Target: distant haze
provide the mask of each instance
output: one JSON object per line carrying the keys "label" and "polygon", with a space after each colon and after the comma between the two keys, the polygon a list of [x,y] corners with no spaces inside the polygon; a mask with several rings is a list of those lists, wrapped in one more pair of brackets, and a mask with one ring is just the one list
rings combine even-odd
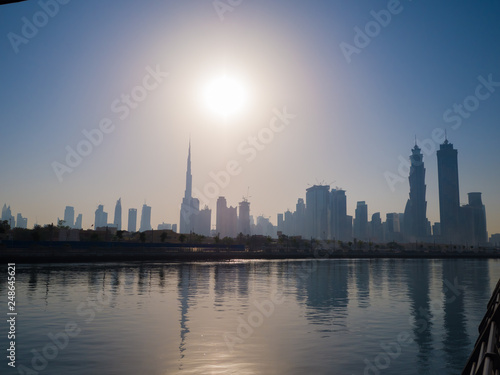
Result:
{"label": "distant haze", "polygon": [[[138,208],[138,222],[144,201],[152,207],[152,225],[179,222],[179,211],[184,192],[188,143],[191,136],[193,189],[200,191],[233,159],[241,170],[219,191],[233,207],[249,194],[251,216],[266,215],[276,224],[276,214],[295,207],[298,197],[305,198],[306,187],[321,183],[347,190],[348,214],[353,215],[357,201],[367,201],[369,218],[375,212],[403,212],[409,192],[407,175],[397,172],[402,160],[408,161],[416,136],[424,154],[429,221],[439,221],[437,167],[434,136],[444,130],[458,152],[460,199],[465,205],[468,192],[482,191],[490,234],[500,233],[500,153],[498,148],[500,108],[499,2],[351,1],[246,0],[221,16],[210,1],[133,1],[105,2],[93,0],[67,3],[30,1],[1,6],[0,27],[2,58],[0,102],[0,205],[9,204],[14,215],[20,211],[28,220],[28,225],[53,223],[63,217],[66,204],[83,214],[83,228],[91,227],[97,205],[102,203],[112,223],[115,203],[121,197],[125,227],[129,208]],[[225,119],[207,110],[200,102],[200,90],[207,81],[227,70],[242,78],[248,87],[249,101],[242,111]],[[262,131],[283,108],[295,116],[281,131]],[[386,179],[387,171],[402,179],[391,188]],[[253,146],[248,137],[260,137],[259,146]],[[208,200],[215,216],[216,199]],[[53,168],[59,166],[59,179]]]}

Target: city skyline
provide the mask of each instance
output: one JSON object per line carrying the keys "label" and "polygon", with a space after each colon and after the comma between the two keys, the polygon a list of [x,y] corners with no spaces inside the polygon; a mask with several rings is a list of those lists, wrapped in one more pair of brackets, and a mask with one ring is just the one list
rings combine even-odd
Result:
{"label": "city skyline", "polygon": [[[188,145],[185,191],[180,208],[179,233],[234,238],[240,235],[261,235],[275,237],[282,235],[324,240],[375,242],[425,242],[485,245],[496,238],[497,233],[488,233],[486,211],[481,192],[468,192],[468,203],[461,206],[459,200],[459,181],[458,150],[453,148],[446,136],[437,154],[438,159],[439,199],[440,222],[431,223],[427,217],[426,186],[424,160],[417,139],[409,157],[410,165],[408,180],[410,185],[408,201],[403,212],[385,212],[386,220],[382,221],[380,212],[373,213],[369,221],[368,206],[365,201],[357,201],[354,217],[346,214],[347,200],[346,191],[329,185],[314,185],[306,190],[306,203],[302,198],[298,198],[295,212],[288,210],[284,213],[277,213],[277,224],[273,225],[265,215],[254,217],[250,213],[249,196],[244,196],[238,207],[228,206],[225,196],[218,196],[215,212],[215,224],[211,226],[212,218],[212,211],[207,205],[200,211],[200,200],[192,195],[191,150],[191,139]],[[122,219],[121,198],[115,204],[114,221],[110,222],[102,204],[95,211],[94,229],[114,228],[120,232]],[[64,220],[57,219],[57,223],[75,229],[82,229],[82,214],[79,214],[75,225],[75,211],[73,206],[66,206],[64,213]],[[5,203],[2,210],[2,220],[6,220],[12,227],[27,228],[27,219],[18,214],[16,222],[10,208]],[[155,229],[151,224],[151,207],[144,203],[141,214],[139,233]],[[130,207],[128,219],[128,231],[136,232],[137,210]],[[171,229],[176,231],[177,225],[163,222],[157,226],[158,230]],[[231,176],[229,168],[227,172],[219,172],[216,182],[220,183]],[[207,194],[211,190],[203,189]]]}
{"label": "city skyline", "polygon": [[[191,6],[173,3],[138,5],[131,1],[100,5],[101,14],[96,18],[92,0],[86,4],[71,3],[60,7],[58,14],[15,52],[8,37],[2,38],[2,48],[6,51],[1,78],[8,90],[0,92],[0,122],[3,132],[0,202],[28,219],[28,225],[54,223],[68,205],[83,215],[84,229],[94,223],[94,211],[100,203],[111,217],[116,200],[121,197],[124,208],[141,208],[145,199],[151,208],[151,224],[178,223],[185,171],[185,145],[191,133],[193,144],[193,190],[201,191],[234,159],[242,170],[217,194],[226,197],[229,206],[236,205],[249,193],[252,216],[267,215],[275,225],[277,213],[293,209],[308,187],[324,183],[348,191],[347,214],[354,217],[358,200],[367,202],[369,215],[402,212],[408,199],[408,149],[415,134],[425,159],[427,217],[432,224],[440,220],[436,150],[442,142],[444,130],[459,152],[460,206],[468,204],[468,192],[481,192],[487,215],[489,234],[500,233],[499,155],[496,144],[500,134],[495,120],[500,116],[497,104],[500,52],[491,47],[500,35],[494,14],[499,11],[498,4],[435,4],[428,1],[400,3],[400,10],[363,49],[356,46],[355,35],[387,7],[387,3],[362,1],[343,5],[278,1],[262,4],[247,2],[225,14],[223,23],[211,4]],[[221,68],[243,77],[249,88],[250,104],[238,114],[224,119],[207,111],[197,102],[199,87]],[[23,16],[30,20],[40,8],[37,2],[24,2],[2,9],[0,32],[22,34]],[[82,140],[94,141],[92,151],[59,179],[51,164],[65,162],[68,147],[75,151]],[[268,128],[276,113],[294,115],[266,144],[259,139],[262,130]],[[148,96],[134,108],[123,109],[122,96],[146,92]],[[133,27],[116,34],[108,31],[121,28],[120,19],[132,19]],[[345,48],[347,44],[359,49],[346,60]],[[214,221],[217,196],[209,202]],[[188,26],[178,23],[179,16],[189,19]],[[254,146],[248,137],[257,137],[260,145]],[[144,81],[151,90],[137,89]],[[19,111],[19,102],[31,110]],[[255,23],[262,25],[262,30],[255,30]]]}

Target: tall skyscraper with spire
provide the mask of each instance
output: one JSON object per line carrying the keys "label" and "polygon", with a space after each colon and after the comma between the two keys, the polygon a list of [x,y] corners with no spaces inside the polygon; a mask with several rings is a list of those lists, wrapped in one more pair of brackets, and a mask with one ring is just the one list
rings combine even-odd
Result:
{"label": "tall skyscraper with spire", "polygon": [[409,178],[410,191],[404,214],[404,233],[409,241],[422,240],[427,236],[427,223],[426,210],[427,206],[426,197],[425,171],[422,152],[415,141],[415,146],[412,150],[412,154],[410,157],[411,164]]}
{"label": "tall skyscraper with spire", "polygon": [[180,217],[180,232],[185,234],[189,233],[194,232],[196,218],[198,214],[199,210],[199,200],[192,197],[192,185],[191,162],[191,144],[189,140],[188,156],[187,160],[186,183],[185,195],[182,202],[181,206]]}
{"label": "tall skyscraper with spire", "polygon": [[460,208],[459,191],[458,166],[458,154],[457,150],[453,148],[453,144],[449,143],[446,137],[444,144],[440,144],[440,150],[437,151],[438,171],[439,196],[440,218],[441,234],[443,241],[456,243],[460,240],[459,225],[459,212]]}
{"label": "tall skyscraper with spire", "polygon": [[122,215],[121,198],[119,198],[119,199],[116,203],[114,214],[114,224],[119,232],[122,228]]}

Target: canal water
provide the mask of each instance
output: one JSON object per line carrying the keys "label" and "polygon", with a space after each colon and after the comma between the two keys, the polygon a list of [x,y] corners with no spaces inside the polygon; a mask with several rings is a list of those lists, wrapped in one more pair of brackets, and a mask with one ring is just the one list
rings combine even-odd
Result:
{"label": "canal water", "polygon": [[[359,260],[245,261],[203,263],[148,263],[16,265],[16,282],[15,369],[8,366],[9,359],[2,355],[1,374],[99,375],[232,374],[371,374],[460,374],[477,338],[477,328],[484,314],[488,300],[500,276],[500,262],[496,260],[455,259],[451,260],[365,259]],[[0,285],[4,318],[0,327],[3,354],[9,348],[7,315],[7,277],[5,273]]]}

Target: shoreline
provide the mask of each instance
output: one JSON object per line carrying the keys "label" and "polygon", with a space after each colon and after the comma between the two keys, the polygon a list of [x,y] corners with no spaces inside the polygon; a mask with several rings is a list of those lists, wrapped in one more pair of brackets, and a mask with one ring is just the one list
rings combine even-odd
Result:
{"label": "shoreline", "polygon": [[397,250],[384,249],[380,250],[326,250],[320,249],[313,251],[261,250],[256,251],[243,249],[207,248],[196,247],[190,248],[156,247],[137,246],[135,247],[93,247],[76,249],[56,247],[24,248],[0,248],[0,261],[7,263],[89,263],[133,261],[165,261],[170,262],[201,261],[255,260],[340,259],[444,259],[466,258],[489,259],[500,258],[500,252],[496,250],[465,251]]}

